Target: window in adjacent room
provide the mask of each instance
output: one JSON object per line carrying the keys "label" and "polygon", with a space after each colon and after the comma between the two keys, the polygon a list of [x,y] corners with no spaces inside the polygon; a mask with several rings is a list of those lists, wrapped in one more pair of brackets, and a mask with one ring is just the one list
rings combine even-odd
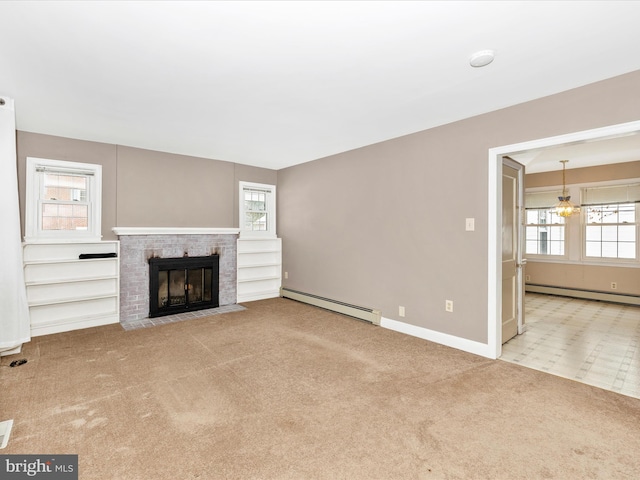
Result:
{"label": "window in adjacent room", "polygon": [[27,157],[25,228],[25,241],[52,240],[101,240],[101,165]]}
{"label": "window in adjacent room", "polygon": [[244,182],[240,182],[239,191],[240,189],[240,224],[241,236],[266,237],[276,238],[276,233],[275,213],[276,187],[271,185]]}
{"label": "window in adjacent room", "polygon": [[527,255],[565,256],[565,232],[566,228],[565,219],[557,215],[553,206],[557,201],[557,197],[563,192],[551,191],[527,193],[525,197],[526,213],[525,219],[526,223],[525,230],[525,249]]}
{"label": "window in adjacent room", "polygon": [[585,257],[616,259],[636,259],[636,232],[637,226],[636,203],[622,203],[617,204],[589,205],[586,209],[585,242]]}
{"label": "window in adjacent room", "polygon": [[622,261],[637,260],[638,256],[637,236],[638,232],[638,207],[640,200],[640,183],[633,184],[584,188],[582,192],[582,203],[584,227],[584,254],[587,259],[618,259]]}

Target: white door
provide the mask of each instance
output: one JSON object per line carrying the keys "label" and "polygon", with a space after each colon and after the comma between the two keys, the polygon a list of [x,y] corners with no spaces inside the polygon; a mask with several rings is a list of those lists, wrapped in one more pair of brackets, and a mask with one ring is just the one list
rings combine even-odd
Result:
{"label": "white door", "polygon": [[524,166],[504,156],[503,160],[502,197],[502,339],[501,343],[503,344],[523,331],[524,319],[524,300],[523,269],[524,261],[522,257],[522,210]]}

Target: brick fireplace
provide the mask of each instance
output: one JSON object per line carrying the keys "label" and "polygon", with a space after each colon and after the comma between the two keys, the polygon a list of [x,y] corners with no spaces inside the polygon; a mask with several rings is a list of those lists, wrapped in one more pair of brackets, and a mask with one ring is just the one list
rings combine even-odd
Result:
{"label": "brick fireplace", "polygon": [[219,306],[237,304],[237,241],[239,233],[238,229],[208,228],[135,228],[117,227],[112,230],[118,235],[120,242],[120,322],[143,319],[149,316],[150,299],[149,292],[149,258],[198,257],[219,254]]}

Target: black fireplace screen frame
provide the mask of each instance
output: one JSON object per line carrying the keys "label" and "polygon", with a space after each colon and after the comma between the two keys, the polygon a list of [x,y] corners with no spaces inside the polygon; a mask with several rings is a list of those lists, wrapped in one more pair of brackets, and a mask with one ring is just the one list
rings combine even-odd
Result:
{"label": "black fireplace screen frame", "polygon": [[[149,259],[149,318],[218,307],[219,303],[219,254],[214,254],[209,256],[170,258],[160,258],[154,257]],[[160,272],[167,272],[168,279],[172,272],[178,272],[183,271],[184,279],[184,302],[175,305],[170,301],[165,305],[161,305],[159,300],[160,278]],[[189,297],[189,272],[200,269],[211,269],[211,300],[191,301]],[[167,289],[171,288],[168,283]]]}

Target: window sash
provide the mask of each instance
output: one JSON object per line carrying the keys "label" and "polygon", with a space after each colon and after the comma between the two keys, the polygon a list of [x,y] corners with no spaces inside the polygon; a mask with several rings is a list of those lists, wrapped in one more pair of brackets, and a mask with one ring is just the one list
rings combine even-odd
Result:
{"label": "window sash", "polygon": [[25,242],[50,241],[66,241],[75,239],[90,240],[101,240],[101,165],[28,157],[27,162]]}
{"label": "window sash", "polygon": [[254,184],[241,181],[239,185],[240,195],[240,226],[241,232],[250,236],[267,237],[275,237],[275,186],[259,184]]}
{"label": "window sash", "polygon": [[598,259],[633,260],[637,259],[637,231],[638,227],[637,210],[637,203],[623,203],[591,205],[585,208],[584,238],[583,238],[585,258]]}

